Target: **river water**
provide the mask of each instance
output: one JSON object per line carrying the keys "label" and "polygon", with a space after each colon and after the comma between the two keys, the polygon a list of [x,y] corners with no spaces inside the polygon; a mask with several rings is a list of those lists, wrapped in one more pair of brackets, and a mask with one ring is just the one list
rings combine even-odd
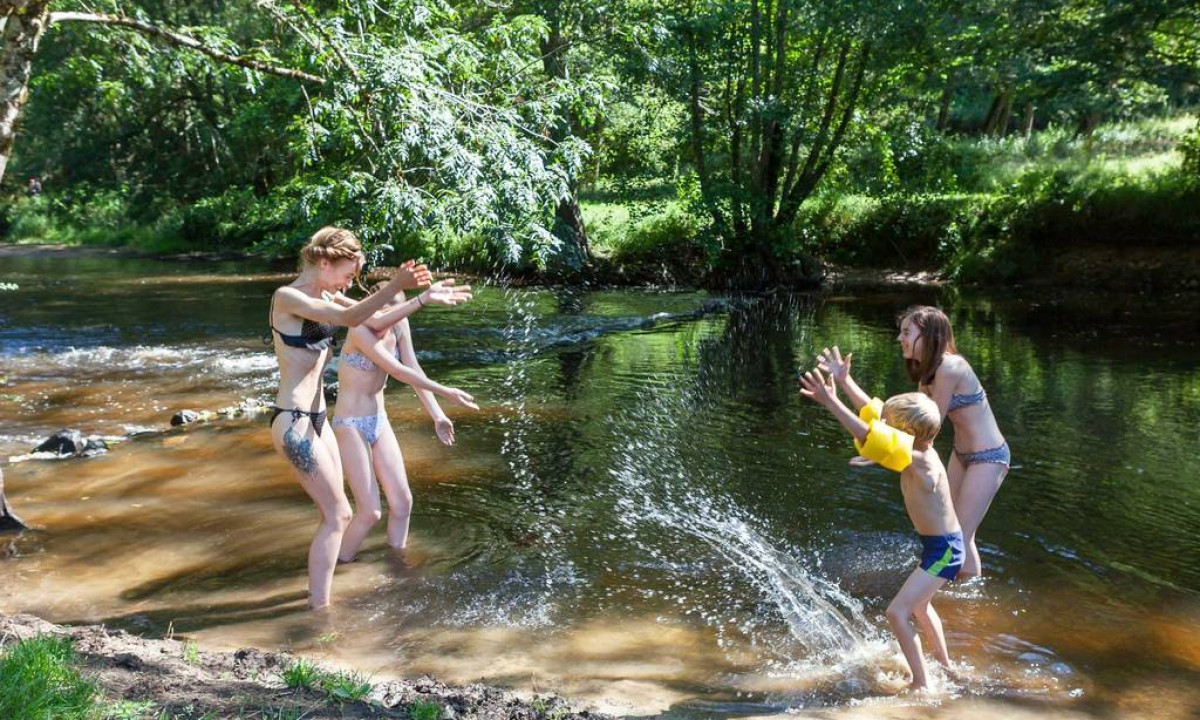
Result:
{"label": "river water", "polygon": [[[476,395],[481,412],[451,410],[459,445],[442,448],[408,387],[391,386],[386,403],[403,448],[416,500],[410,553],[396,558],[377,527],[358,562],[337,571],[333,612],[305,612],[305,553],[316,524],[316,510],[272,450],[264,418],[225,419],[171,430],[167,422],[178,409],[215,409],[272,396],[277,373],[263,338],[270,291],[289,278],[254,264],[142,260],[90,254],[9,251],[0,255],[0,390],[0,457],[20,456],[59,427],[128,438],[93,459],[17,462],[4,468],[11,502],[38,530],[0,539],[0,612],[31,612],[57,622],[101,622],[149,635],[186,634],[207,647],[291,648],[381,676],[418,674],[571,695],[623,714],[697,716],[950,707],[986,699],[1001,716],[1034,707],[1089,716],[1194,717],[1200,706],[1200,338],[1193,312],[1169,299],[1011,291],[977,295],[941,290],[725,298],[698,292],[512,290],[490,284],[462,309],[424,311],[414,322],[414,339],[427,373]],[[911,566],[916,546],[894,473],[848,467],[852,449],[834,419],[797,396],[796,376],[826,344],[853,350],[859,383],[878,396],[908,390],[895,340],[894,314],[915,302],[942,304],[952,317],[960,348],[981,377],[1014,454],[1014,466],[980,533],[986,579],[952,584],[936,598],[963,681],[942,678],[930,698],[892,697],[903,684],[904,663],[887,632],[882,610]],[[937,440],[944,457],[952,432]]]}

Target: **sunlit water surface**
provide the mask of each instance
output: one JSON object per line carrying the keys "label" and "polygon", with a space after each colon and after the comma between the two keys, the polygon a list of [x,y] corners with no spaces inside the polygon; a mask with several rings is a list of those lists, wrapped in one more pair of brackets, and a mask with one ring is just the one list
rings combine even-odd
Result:
{"label": "sunlit water surface", "polygon": [[[287,278],[253,265],[167,262],[67,255],[0,255],[0,280],[19,286],[0,295],[0,457],[19,456],[59,427],[130,438],[97,459],[19,462],[5,467],[10,500],[39,530],[0,540],[0,612],[32,612],[58,622],[103,622],[151,635],[188,633],[207,647],[288,647],[380,675],[434,674],[450,682],[480,680],[526,690],[557,690],[619,713],[715,716],[800,711],[921,713],[998,701],[1002,717],[1029,704],[1063,713],[1181,718],[1200,712],[1200,395],[1195,318],[1159,301],[1008,293],[964,296],[933,290],[859,296],[736,297],[725,312],[694,312],[723,299],[696,292],[595,291],[560,293],[487,287],[464,309],[425,311],[415,319],[414,337],[427,372],[478,397],[481,412],[452,411],[460,444],[442,448],[410,390],[395,385],[386,396],[417,499],[410,552],[397,558],[377,528],[359,562],[338,570],[332,613],[305,612],[305,554],[317,521],[314,507],[272,450],[264,419],[221,420],[170,431],[167,421],[177,409],[216,409],[272,395],[277,373],[263,338],[270,290]],[[912,565],[916,547],[894,473],[849,468],[851,449],[835,421],[797,396],[795,377],[826,344],[853,350],[860,383],[878,395],[908,390],[894,340],[894,313],[913,302],[938,302],[952,314],[960,349],[978,370],[1016,462],[982,529],[985,581],[953,584],[935,600],[964,680],[943,679],[931,698],[892,697],[903,685],[904,663],[886,631],[882,609]]]}

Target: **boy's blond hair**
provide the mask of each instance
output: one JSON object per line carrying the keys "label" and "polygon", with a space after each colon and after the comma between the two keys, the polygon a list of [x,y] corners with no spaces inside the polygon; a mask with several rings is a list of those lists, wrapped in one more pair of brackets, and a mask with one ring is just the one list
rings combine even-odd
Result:
{"label": "boy's blond hair", "polygon": [[881,416],[888,425],[913,435],[917,441],[931,442],[937,434],[941,424],[941,417],[936,403],[925,394],[918,392],[910,392],[891,397],[885,402]]}

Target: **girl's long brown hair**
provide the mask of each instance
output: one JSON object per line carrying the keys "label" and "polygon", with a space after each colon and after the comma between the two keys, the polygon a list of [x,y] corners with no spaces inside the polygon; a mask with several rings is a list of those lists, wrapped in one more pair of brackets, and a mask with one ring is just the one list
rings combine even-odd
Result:
{"label": "girl's long brown hair", "polygon": [[920,331],[923,342],[922,351],[919,356],[905,360],[907,373],[911,380],[923,386],[931,385],[941,364],[943,356],[947,352],[957,354],[953,331],[949,320],[943,311],[938,308],[929,306],[915,306],[906,310],[898,319],[900,326],[907,320]]}

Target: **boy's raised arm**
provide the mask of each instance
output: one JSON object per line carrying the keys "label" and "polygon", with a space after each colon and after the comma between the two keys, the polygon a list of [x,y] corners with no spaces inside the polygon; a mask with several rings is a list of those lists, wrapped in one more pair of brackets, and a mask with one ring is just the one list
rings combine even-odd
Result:
{"label": "boy's raised arm", "polygon": [[815,368],[803,375],[800,380],[802,396],[809,398],[828,409],[859,443],[864,442],[869,434],[869,426],[844,404],[837,395],[836,388],[832,378],[824,376],[819,369]]}

